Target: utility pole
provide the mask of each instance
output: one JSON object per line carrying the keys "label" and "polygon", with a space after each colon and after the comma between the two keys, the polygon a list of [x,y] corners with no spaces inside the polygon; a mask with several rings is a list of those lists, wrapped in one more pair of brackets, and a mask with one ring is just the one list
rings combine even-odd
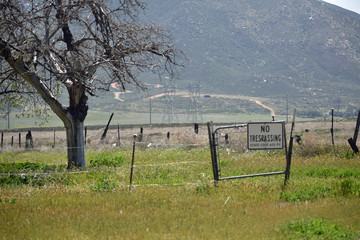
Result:
{"label": "utility pole", "polygon": [[175,95],[177,87],[177,86],[173,80],[170,80],[169,82],[164,85],[165,90],[166,106],[166,112],[163,117],[163,123],[165,120],[167,116],[167,122],[170,123],[174,123],[175,117],[178,123],[178,119],[177,116],[175,113]]}
{"label": "utility pole", "polygon": [[198,115],[202,121],[202,117],[199,113],[199,105],[200,93],[201,85],[199,84],[190,84],[188,88],[189,92],[190,103],[189,107],[187,120],[189,121],[189,118],[192,118],[192,122],[195,123],[197,123],[199,119],[198,120]]}

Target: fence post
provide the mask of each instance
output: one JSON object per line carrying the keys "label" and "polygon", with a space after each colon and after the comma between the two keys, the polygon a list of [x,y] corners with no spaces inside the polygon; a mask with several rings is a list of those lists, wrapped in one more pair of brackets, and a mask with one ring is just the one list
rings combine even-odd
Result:
{"label": "fence post", "polygon": [[332,114],[332,118],[331,123],[332,121],[331,126],[331,131],[332,145],[334,146],[335,145],[334,142],[334,110],[332,107],[331,116]]}
{"label": "fence post", "polygon": [[359,151],[358,146],[357,148],[356,144],[352,138],[350,138],[349,140],[348,138],[348,143],[349,143],[354,152],[354,153],[358,153]]}
{"label": "fence post", "polygon": [[353,138],[348,139],[348,141],[350,145],[354,152],[354,153],[358,153],[359,151],[358,147],[356,146],[357,138],[359,133],[360,119],[360,111],[359,111],[356,125],[354,134]]}
{"label": "fence post", "polygon": [[54,130],[53,144],[52,148],[55,148],[56,140],[56,131]]}
{"label": "fence post", "polygon": [[120,128],[118,123],[117,134],[118,135],[117,138],[118,145],[120,148]]}
{"label": "fence post", "polygon": [[25,149],[33,148],[33,142],[32,135],[30,130],[28,130],[28,134],[27,132],[26,136]]}
{"label": "fence post", "polygon": [[102,142],[106,137],[106,135],[111,121],[114,114],[113,112],[110,117],[106,127],[102,135],[101,140]]}
{"label": "fence post", "polygon": [[285,184],[286,186],[286,182],[289,180],[290,176],[291,156],[292,157],[293,140],[294,140],[293,132],[295,125],[296,108],[295,110],[294,108],[293,119],[291,129],[290,135],[289,150],[286,157],[287,163],[285,175]]}
{"label": "fence post", "polygon": [[19,133],[19,148],[21,148],[21,133]]}
{"label": "fence post", "polygon": [[357,122],[355,130],[353,139],[355,143],[356,144],[359,132],[360,120],[360,110],[358,114]]}
{"label": "fence post", "polygon": [[286,127],[286,123],[284,123],[283,131],[284,139],[283,138],[284,142],[284,145],[286,161],[286,168],[285,173],[284,184],[283,189],[285,189],[287,184],[288,179],[286,174],[288,173],[286,172],[290,172],[290,165],[288,168],[289,163],[288,158],[288,151],[287,144]]}
{"label": "fence post", "polygon": [[225,143],[226,145],[229,144],[229,138],[228,134],[225,134]]}
{"label": "fence post", "polygon": [[132,137],[134,137],[133,145],[132,160],[131,166],[130,179],[129,191],[133,190],[132,189],[132,183],[133,173],[134,165],[135,151],[136,135],[136,134]]}
{"label": "fence post", "polygon": [[140,133],[138,141],[141,142],[142,142],[143,138],[143,127],[140,128]]}
{"label": "fence post", "polygon": [[194,130],[195,134],[198,134],[198,128],[199,126],[196,122],[194,125]]}
{"label": "fence post", "polygon": [[213,171],[214,178],[215,184],[216,184],[219,179],[217,163],[216,154],[216,147],[214,137],[212,122],[208,122],[207,125],[208,129],[209,141],[211,156]]}
{"label": "fence post", "polygon": [[4,134],[5,133],[1,132],[1,148],[3,148],[3,142]]}
{"label": "fence post", "polygon": [[11,142],[11,147],[13,147],[14,139],[14,137],[12,135]]}

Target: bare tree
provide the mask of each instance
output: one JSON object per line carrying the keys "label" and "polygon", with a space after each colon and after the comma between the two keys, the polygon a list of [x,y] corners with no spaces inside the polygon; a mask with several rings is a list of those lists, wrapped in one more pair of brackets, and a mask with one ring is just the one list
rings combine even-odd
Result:
{"label": "bare tree", "polygon": [[[171,37],[169,33],[151,24],[142,23],[140,17],[146,6],[138,0],[120,0],[116,1],[98,0],[0,0],[0,57],[5,59],[0,77],[1,89],[4,93],[22,93],[28,96],[34,96],[33,92],[39,94],[42,99],[63,122],[66,129],[68,152],[68,167],[86,167],[83,131],[83,123],[87,115],[88,107],[88,96],[94,96],[98,90],[109,90],[111,83],[118,83],[124,90],[130,83],[144,90],[143,84],[136,79],[139,71],[174,76],[174,67],[182,66],[183,54],[173,46]],[[61,88],[67,89],[70,103],[66,107],[60,102],[58,96]]]}

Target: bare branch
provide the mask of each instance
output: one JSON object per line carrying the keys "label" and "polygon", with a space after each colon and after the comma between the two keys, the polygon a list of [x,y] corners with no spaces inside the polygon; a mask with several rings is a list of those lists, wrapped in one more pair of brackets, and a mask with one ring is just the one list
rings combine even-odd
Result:
{"label": "bare branch", "polygon": [[[145,9],[146,5],[138,0],[119,0],[117,5],[111,4],[107,1],[87,0],[70,1],[66,0],[56,0],[52,1],[40,0],[31,0],[27,1],[13,0],[11,1],[2,1],[0,17],[0,30],[2,34],[0,42],[0,54],[12,68],[39,91],[46,91],[46,94],[41,93],[44,99],[51,99],[59,90],[60,86],[65,86],[69,92],[74,93],[73,88],[79,89],[78,94],[87,94],[94,95],[97,91],[108,90],[111,84],[117,82],[124,90],[131,84],[145,90],[144,85],[137,79],[138,73],[163,73],[176,78],[175,69],[183,66],[181,61],[185,59],[183,53],[173,46],[171,36],[168,32],[154,26],[141,22],[139,16]],[[86,105],[79,96],[74,97],[70,96],[69,105],[72,101]],[[64,107],[54,106],[62,111]]]}

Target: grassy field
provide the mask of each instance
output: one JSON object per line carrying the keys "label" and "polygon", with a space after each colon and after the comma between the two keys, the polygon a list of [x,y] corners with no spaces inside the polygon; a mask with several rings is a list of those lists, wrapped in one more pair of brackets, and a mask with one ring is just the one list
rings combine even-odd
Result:
{"label": "grassy field", "polygon": [[[198,120],[198,123],[204,123],[211,121],[224,123],[258,121],[271,121],[272,119],[271,114],[255,114],[233,113],[226,114],[220,113],[208,113],[197,116]],[[150,114],[145,112],[141,113],[137,112],[124,112],[114,111],[114,116],[110,125],[148,124],[150,123]],[[106,126],[112,112],[89,111],[88,115],[85,121],[85,126],[102,125]],[[10,129],[37,127],[40,125],[41,121],[35,118],[17,118],[14,114],[10,114]],[[151,120],[151,124],[159,124],[168,123],[168,116],[161,113],[152,113]],[[59,118],[54,115],[48,122],[42,123],[41,127],[61,127],[64,125]],[[173,116],[173,123],[191,123],[192,119],[188,114],[177,114]],[[8,123],[7,118],[0,119],[0,129],[7,129]],[[275,116],[277,120],[286,120],[286,116]],[[297,118],[297,121],[314,120],[316,119]]]}
{"label": "grassy field", "polygon": [[[80,173],[66,171],[66,152],[55,150],[48,150],[32,152],[14,151],[0,153],[0,173],[14,173],[0,176],[0,239],[360,239],[360,157],[352,155],[347,146],[341,145],[331,152],[327,145],[317,144],[317,150],[295,146],[291,173],[291,180],[287,187],[283,189],[284,175],[219,182],[216,187],[212,180],[212,173],[209,147],[191,147],[153,148],[138,144],[135,154],[135,164],[132,191],[129,191],[129,182],[132,148],[88,148],[87,153],[88,168]],[[270,171],[284,166],[284,155],[282,151],[269,152],[265,151],[257,151],[248,153],[232,153],[231,158],[223,165],[240,172]]]}

